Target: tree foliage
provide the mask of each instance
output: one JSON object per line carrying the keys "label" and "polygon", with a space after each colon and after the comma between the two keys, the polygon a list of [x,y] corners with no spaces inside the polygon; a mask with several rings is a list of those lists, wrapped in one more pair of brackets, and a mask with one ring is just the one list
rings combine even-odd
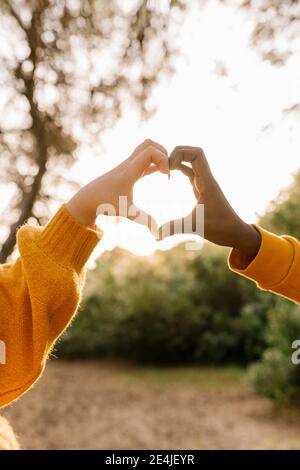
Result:
{"label": "tree foliage", "polygon": [[280,235],[284,234],[288,234],[297,238],[300,238],[300,171],[295,176],[291,185],[287,188],[281,191],[275,200],[271,202],[265,214],[260,218],[260,224],[264,227]]}
{"label": "tree foliage", "polygon": [[[272,64],[278,66],[284,66],[289,58],[299,55],[300,12],[300,4],[299,0],[238,0],[239,5],[250,14],[254,24],[251,43],[260,53],[264,60],[268,61]],[[300,112],[300,103],[297,101],[283,110],[287,114]]]}
{"label": "tree foliage", "polygon": [[258,394],[265,396],[273,400],[279,405],[285,405],[291,403],[300,405],[300,371],[299,364],[293,363],[292,356],[295,351],[293,347],[293,343],[300,338],[300,311],[299,306],[294,305],[284,300],[280,299],[272,309],[268,312],[269,320],[267,324],[266,335],[268,346],[263,355],[260,362],[252,365],[249,370],[249,378]]}
{"label": "tree foliage", "polygon": [[80,314],[76,318],[71,328],[66,332],[57,348],[57,353],[64,357],[92,357],[115,356],[149,364],[226,364],[235,363],[244,364],[258,359],[265,347],[265,332],[266,312],[273,301],[272,296],[257,290],[255,285],[229,271],[226,262],[226,250],[206,247],[200,255],[188,257],[183,245],[166,252],[159,252],[149,258],[140,258],[118,250],[107,254],[100,259],[95,270],[89,275],[85,297]]}
{"label": "tree foliage", "polygon": [[96,139],[105,128],[113,126],[121,115],[125,104],[135,105],[145,117],[149,112],[148,98],[163,74],[172,71],[171,58],[174,52],[174,35],[185,0],[165,0],[159,3],[148,0],[137,0],[133,2],[122,2],[114,0],[3,0],[0,4],[0,21],[2,45],[0,51],[0,77],[3,101],[0,123],[1,181],[13,186],[12,197],[5,216],[5,225],[12,223],[8,235],[2,247],[0,262],[4,261],[14,248],[16,228],[31,216],[42,221],[47,201],[57,195],[62,173],[74,161],[77,144]]}
{"label": "tree foliage", "polygon": [[253,44],[259,48],[264,58],[277,65],[282,65],[296,50],[300,27],[300,5],[299,0],[241,0],[240,5],[251,12],[255,21],[255,25],[252,36]]}
{"label": "tree foliage", "polygon": [[[255,389],[259,394],[270,398],[280,405],[291,403],[300,404],[300,366],[293,364],[291,359],[293,352],[292,343],[300,338],[300,307],[282,298],[276,298],[275,304],[268,312],[268,319],[266,331],[267,348],[260,362],[250,368],[249,377]],[[292,184],[280,193],[270,205],[264,216],[259,220],[262,226],[280,235],[285,234],[300,238],[300,171],[295,176]]]}

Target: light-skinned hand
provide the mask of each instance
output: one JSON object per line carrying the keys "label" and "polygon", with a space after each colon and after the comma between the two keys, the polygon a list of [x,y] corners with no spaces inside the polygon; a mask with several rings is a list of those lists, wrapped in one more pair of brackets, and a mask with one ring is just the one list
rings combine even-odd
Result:
{"label": "light-skinned hand", "polygon": [[[102,213],[106,213],[105,208],[111,207],[115,210],[115,215],[122,215],[146,225],[156,231],[156,224],[152,217],[134,205],[133,199],[133,188],[135,183],[142,177],[157,171],[161,172],[169,176],[169,167],[168,154],[165,148],[159,144],[149,139],[147,139],[135,149],[131,155],[123,162],[108,172],[103,175],[98,177],[82,188],[75,195],[66,205],[66,207],[72,216],[77,219],[80,223],[93,228],[98,214]],[[128,214],[120,213],[119,205],[120,197],[125,197],[127,201],[127,206],[129,210]]]}

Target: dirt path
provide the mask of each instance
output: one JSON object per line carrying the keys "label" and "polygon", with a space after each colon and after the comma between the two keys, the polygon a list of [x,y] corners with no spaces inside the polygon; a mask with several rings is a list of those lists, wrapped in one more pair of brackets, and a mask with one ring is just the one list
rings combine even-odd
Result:
{"label": "dirt path", "polygon": [[33,390],[3,413],[11,422],[18,434],[23,448],[32,449],[159,449],[300,449],[300,414],[295,411],[276,412],[268,401],[257,397],[239,381],[240,373],[234,378],[221,372],[210,373],[197,369],[170,372],[161,370],[147,372],[124,366],[98,362],[82,361],[71,363],[53,360],[48,364],[46,373]]}

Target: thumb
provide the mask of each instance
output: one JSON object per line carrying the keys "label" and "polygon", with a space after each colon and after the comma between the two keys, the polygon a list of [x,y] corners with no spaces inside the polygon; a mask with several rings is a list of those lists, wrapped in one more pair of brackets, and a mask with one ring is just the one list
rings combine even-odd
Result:
{"label": "thumb", "polygon": [[159,227],[158,232],[157,240],[160,241],[170,236],[181,234],[192,235],[197,235],[204,238],[204,204],[197,204],[194,208],[192,212],[188,215],[184,217],[166,222],[166,223]]}
{"label": "thumb", "polygon": [[168,237],[178,234],[182,234],[184,233],[185,219],[190,216],[186,216],[188,217],[180,218],[175,220],[171,220],[165,223],[161,226],[159,227],[158,232],[157,240],[160,241]]}
{"label": "thumb", "polygon": [[145,226],[148,228],[155,238],[157,238],[158,231],[158,227],[157,223],[153,217],[152,216],[141,209],[134,204],[130,204],[132,205],[128,208],[128,219]]}

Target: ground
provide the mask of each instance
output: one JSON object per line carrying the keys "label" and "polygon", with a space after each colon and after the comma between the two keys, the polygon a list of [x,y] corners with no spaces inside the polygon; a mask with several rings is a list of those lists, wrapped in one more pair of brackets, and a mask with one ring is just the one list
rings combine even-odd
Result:
{"label": "ground", "polygon": [[300,412],[296,410],[277,411],[268,400],[256,396],[244,380],[244,371],[237,369],[186,368],[166,369],[140,368],[122,364],[94,361],[66,362],[52,359],[48,364],[45,374],[32,390],[10,407],[4,410],[3,415],[9,419],[18,435],[22,447],[28,449],[300,449]]}

